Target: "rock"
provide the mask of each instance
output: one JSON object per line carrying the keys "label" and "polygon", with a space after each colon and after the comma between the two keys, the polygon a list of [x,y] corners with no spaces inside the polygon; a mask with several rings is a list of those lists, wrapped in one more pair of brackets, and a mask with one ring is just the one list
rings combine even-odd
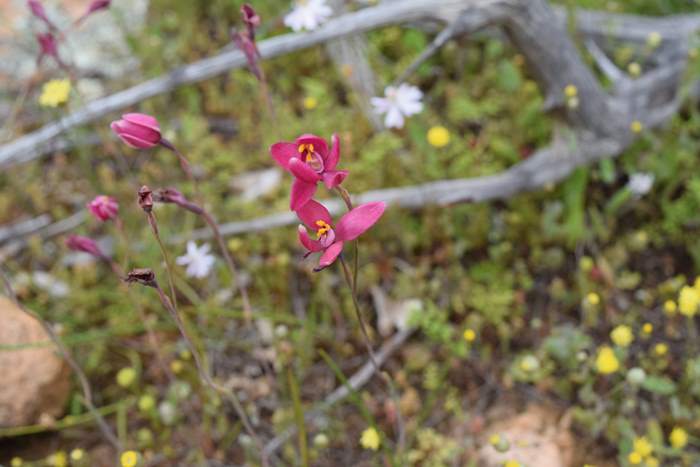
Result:
{"label": "rock", "polygon": [[[59,355],[55,347],[44,345],[40,347],[4,350],[0,351],[0,372],[3,376],[0,386],[0,426],[9,427],[40,423],[40,420],[52,420],[61,415],[70,392],[69,367]],[[48,342],[49,338],[40,323],[22,311],[19,307],[6,297],[0,295],[0,346],[8,346]]]}

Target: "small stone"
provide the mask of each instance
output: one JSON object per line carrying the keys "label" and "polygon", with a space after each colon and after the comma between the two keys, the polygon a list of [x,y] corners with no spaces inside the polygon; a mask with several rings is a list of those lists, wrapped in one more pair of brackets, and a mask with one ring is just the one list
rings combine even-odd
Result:
{"label": "small stone", "polygon": [[53,420],[61,415],[70,392],[69,368],[53,345],[45,345],[49,337],[39,322],[25,313],[13,302],[7,298],[0,296],[0,346],[19,346],[41,344],[33,347],[0,351],[0,372],[3,376],[3,382],[0,386],[0,426],[7,427],[26,425]]}

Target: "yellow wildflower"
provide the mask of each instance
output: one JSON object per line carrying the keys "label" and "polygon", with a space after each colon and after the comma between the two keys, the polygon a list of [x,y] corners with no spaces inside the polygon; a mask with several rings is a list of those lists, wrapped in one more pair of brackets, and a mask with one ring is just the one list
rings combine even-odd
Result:
{"label": "yellow wildflower", "polygon": [[675,302],[672,300],[666,300],[664,304],[664,311],[667,315],[671,315],[675,314],[677,310],[677,306]]}
{"label": "yellow wildflower", "polygon": [[636,134],[640,133],[643,129],[643,124],[638,120],[633,120],[635,121],[631,122],[630,127],[631,131]]}
{"label": "yellow wildflower", "polygon": [[20,467],[23,465],[23,461],[22,458],[18,457],[13,457],[10,462],[10,466],[13,467]]}
{"label": "yellow wildflower", "polygon": [[512,459],[504,462],[503,467],[522,467],[522,465],[516,460],[512,460]]}
{"label": "yellow wildflower", "polygon": [[39,105],[46,107],[56,107],[67,102],[70,93],[71,87],[70,81],[67,79],[62,79],[58,80],[51,80],[44,84],[39,100]]}
{"label": "yellow wildflower", "polygon": [[577,97],[578,93],[578,90],[576,86],[572,84],[568,84],[564,89],[564,93],[567,98],[572,98]]}
{"label": "yellow wildflower", "polygon": [[463,332],[463,337],[465,341],[469,342],[473,342],[476,338],[476,333],[473,329],[469,328]]}
{"label": "yellow wildflower", "polygon": [[692,317],[697,313],[700,302],[700,293],[695,288],[688,286],[683,286],[680,292],[678,301],[678,305],[680,313],[686,316]]}
{"label": "yellow wildflower", "polygon": [[620,325],[611,330],[610,336],[613,342],[617,345],[621,347],[626,347],[630,345],[634,338],[632,331],[629,326],[624,325]]}
{"label": "yellow wildflower", "polygon": [[606,374],[610,374],[618,371],[620,366],[619,361],[613,350],[608,346],[603,346],[599,348],[598,354],[596,360],[596,368],[599,373]]}
{"label": "yellow wildflower", "polygon": [[70,454],[70,456],[71,460],[77,462],[83,459],[85,454],[85,451],[81,449],[77,448],[78,449],[73,449]]}
{"label": "yellow wildflower", "polygon": [[638,453],[645,458],[651,455],[653,451],[653,447],[649,441],[646,437],[642,436],[643,437],[638,437],[634,439],[633,446],[633,450]]}
{"label": "yellow wildflower", "polygon": [[130,386],[135,382],[137,377],[137,373],[135,369],[131,367],[127,367],[120,369],[116,376],[116,380],[119,386],[126,388]]}
{"label": "yellow wildflower", "polygon": [[311,96],[307,96],[304,100],[303,102],[304,108],[308,110],[312,110],[317,107],[318,103],[318,101],[315,97]]}
{"label": "yellow wildflower", "polygon": [[138,453],[132,450],[122,452],[120,459],[121,467],[136,467],[138,463],[139,459]]}
{"label": "yellow wildflower", "polygon": [[58,451],[50,456],[47,461],[48,464],[55,467],[68,467],[68,461],[66,453],[62,451]]}
{"label": "yellow wildflower", "polygon": [[656,31],[653,31],[648,34],[647,39],[647,45],[651,48],[656,48],[660,45],[662,41],[662,37],[660,33]]}
{"label": "yellow wildflower", "polygon": [[653,457],[648,457],[645,461],[645,467],[659,467],[660,465],[659,461],[657,458]]}
{"label": "yellow wildflower", "polygon": [[679,427],[674,427],[669,435],[669,439],[671,446],[677,449],[682,449],[687,445],[688,441],[688,433],[683,428]]}
{"label": "yellow wildflower", "polygon": [[180,360],[174,359],[176,360],[171,361],[170,366],[171,371],[175,374],[177,374],[181,373],[184,367],[183,362]]}
{"label": "yellow wildflower", "polygon": [[628,455],[628,459],[629,463],[633,465],[637,465],[641,464],[642,460],[643,460],[641,455],[638,452],[634,451]]}
{"label": "yellow wildflower", "polygon": [[600,298],[598,294],[594,292],[591,292],[586,295],[586,301],[591,305],[595,306],[599,304],[600,302]]}
{"label": "yellow wildflower", "polygon": [[647,322],[642,327],[642,332],[645,334],[651,334],[653,331],[653,326],[652,324]]}
{"label": "yellow wildflower", "polygon": [[641,73],[641,67],[638,63],[634,62],[633,62],[628,65],[628,71],[630,75],[634,77],[638,77]]}
{"label": "yellow wildflower", "polygon": [[439,148],[443,147],[449,144],[450,138],[450,134],[448,130],[443,126],[433,126],[428,130],[427,135],[427,139],[430,145]]}
{"label": "yellow wildflower", "polygon": [[365,449],[374,450],[374,451],[378,450],[380,445],[381,439],[379,434],[377,430],[373,427],[369,427],[363,431],[360,441],[361,446]]}
{"label": "yellow wildflower", "polygon": [[655,351],[657,355],[661,356],[665,355],[668,351],[668,347],[667,344],[663,343],[659,343],[655,345]]}

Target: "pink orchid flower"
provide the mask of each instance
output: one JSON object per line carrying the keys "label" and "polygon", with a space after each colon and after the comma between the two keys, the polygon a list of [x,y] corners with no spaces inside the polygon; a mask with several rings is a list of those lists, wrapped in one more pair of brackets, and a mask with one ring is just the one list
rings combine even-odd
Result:
{"label": "pink orchid flower", "polygon": [[107,258],[98,245],[96,241],[88,237],[77,235],[69,235],[66,239],[65,244],[70,250],[87,253],[99,259],[104,260]]}
{"label": "pink orchid flower", "polygon": [[286,170],[293,174],[295,178],[291,191],[290,208],[296,211],[312,198],[315,193],[318,181],[322,181],[328,189],[332,189],[341,184],[348,174],[347,170],[335,170],[339,160],[340,152],[339,138],[335,133],[332,137],[332,144],[330,150],[324,139],[311,134],[304,134],[292,142],[280,142],[273,144],[270,148],[270,152],[275,161]]}
{"label": "pink orchid flower", "polygon": [[[384,213],[386,206],[385,202],[374,202],[361,205],[353,209],[341,217],[334,227],[332,218],[328,210],[321,203],[311,199],[295,212],[304,224],[298,227],[299,242],[308,250],[307,255],[316,252],[321,252],[319,264],[315,271],[319,271],[331,265],[341,253],[345,242],[354,240],[375,224]],[[308,233],[307,228],[315,232],[317,239],[312,239]]]}
{"label": "pink orchid flower", "polygon": [[112,122],[110,126],[114,133],[118,136],[128,145],[134,148],[141,149],[147,149],[162,144],[163,140],[158,122],[155,118],[149,115],[138,113],[130,113],[122,116],[122,119]]}
{"label": "pink orchid flower", "polygon": [[114,219],[117,217],[119,205],[114,198],[104,195],[99,195],[86,205],[94,217],[103,222],[109,220]]}

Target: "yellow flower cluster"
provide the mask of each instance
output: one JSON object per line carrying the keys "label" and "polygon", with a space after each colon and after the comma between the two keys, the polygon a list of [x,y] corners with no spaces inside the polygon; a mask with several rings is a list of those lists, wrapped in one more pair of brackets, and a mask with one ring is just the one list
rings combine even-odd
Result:
{"label": "yellow flower cluster", "polygon": [[611,330],[610,336],[614,344],[621,347],[627,347],[633,342],[634,338],[632,331],[630,327],[625,325],[620,325]]}
{"label": "yellow flower cluster", "polygon": [[44,84],[39,100],[39,105],[46,107],[56,107],[67,102],[70,93],[71,87],[70,81],[67,79],[61,79],[57,80],[51,80]]}
{"label": "yellow flower cluster", "polygon": [[674,427],[669,436],[669,441],[672,447],[678,449],[682,449],[687,445],[688,441],[688,433],[683,428],[679,427]]}
{"label": "yellow flower cluster", "polygon": [[120,459],[121,467],[137,467],[139,460],[139,456],[137,452],[132,450],[128,450],[121,454]]}
{"label": "yellow flower cluster", "polygon": [[427,139],[429,144],[437,148],[441,148],[449,144],[450,139],[450,135],[448,130],[443,126],[433,126],[428,130],[427,135]]}
{"label": "yellow flower cluster", "polygon": [[650,442],[645,436],[635,438],[633,445],[633,449],[628,456],[628,460],[631,465],[640,465],[643,461],[645,467],[657,467],[660,465],[658,459],[653,456],[653,447]]}
{"label": "yellow flower cluster", "polygon": [[681,314],[692,318],[697,312],[700,305],[700,292],[697,281],[694,286],[683,286],[680,291],[678,301],[678,308]]}
{"label": "yellow flower cluster", "polygon": [[597,371],[602,374],[610,374],[614,373],[619,370],[620,366],[619,361],[612,348],[608,346],[603,346],[599,348],[595,363]]}
{"label": "yellow flower cluster", "polygon": [[369,427],[363,431],[360,441],[361,446],[365,449],[374,450],[374,451],[378,450],[380,446],[381,440],[380,436],[377,430],[373,427]]}

